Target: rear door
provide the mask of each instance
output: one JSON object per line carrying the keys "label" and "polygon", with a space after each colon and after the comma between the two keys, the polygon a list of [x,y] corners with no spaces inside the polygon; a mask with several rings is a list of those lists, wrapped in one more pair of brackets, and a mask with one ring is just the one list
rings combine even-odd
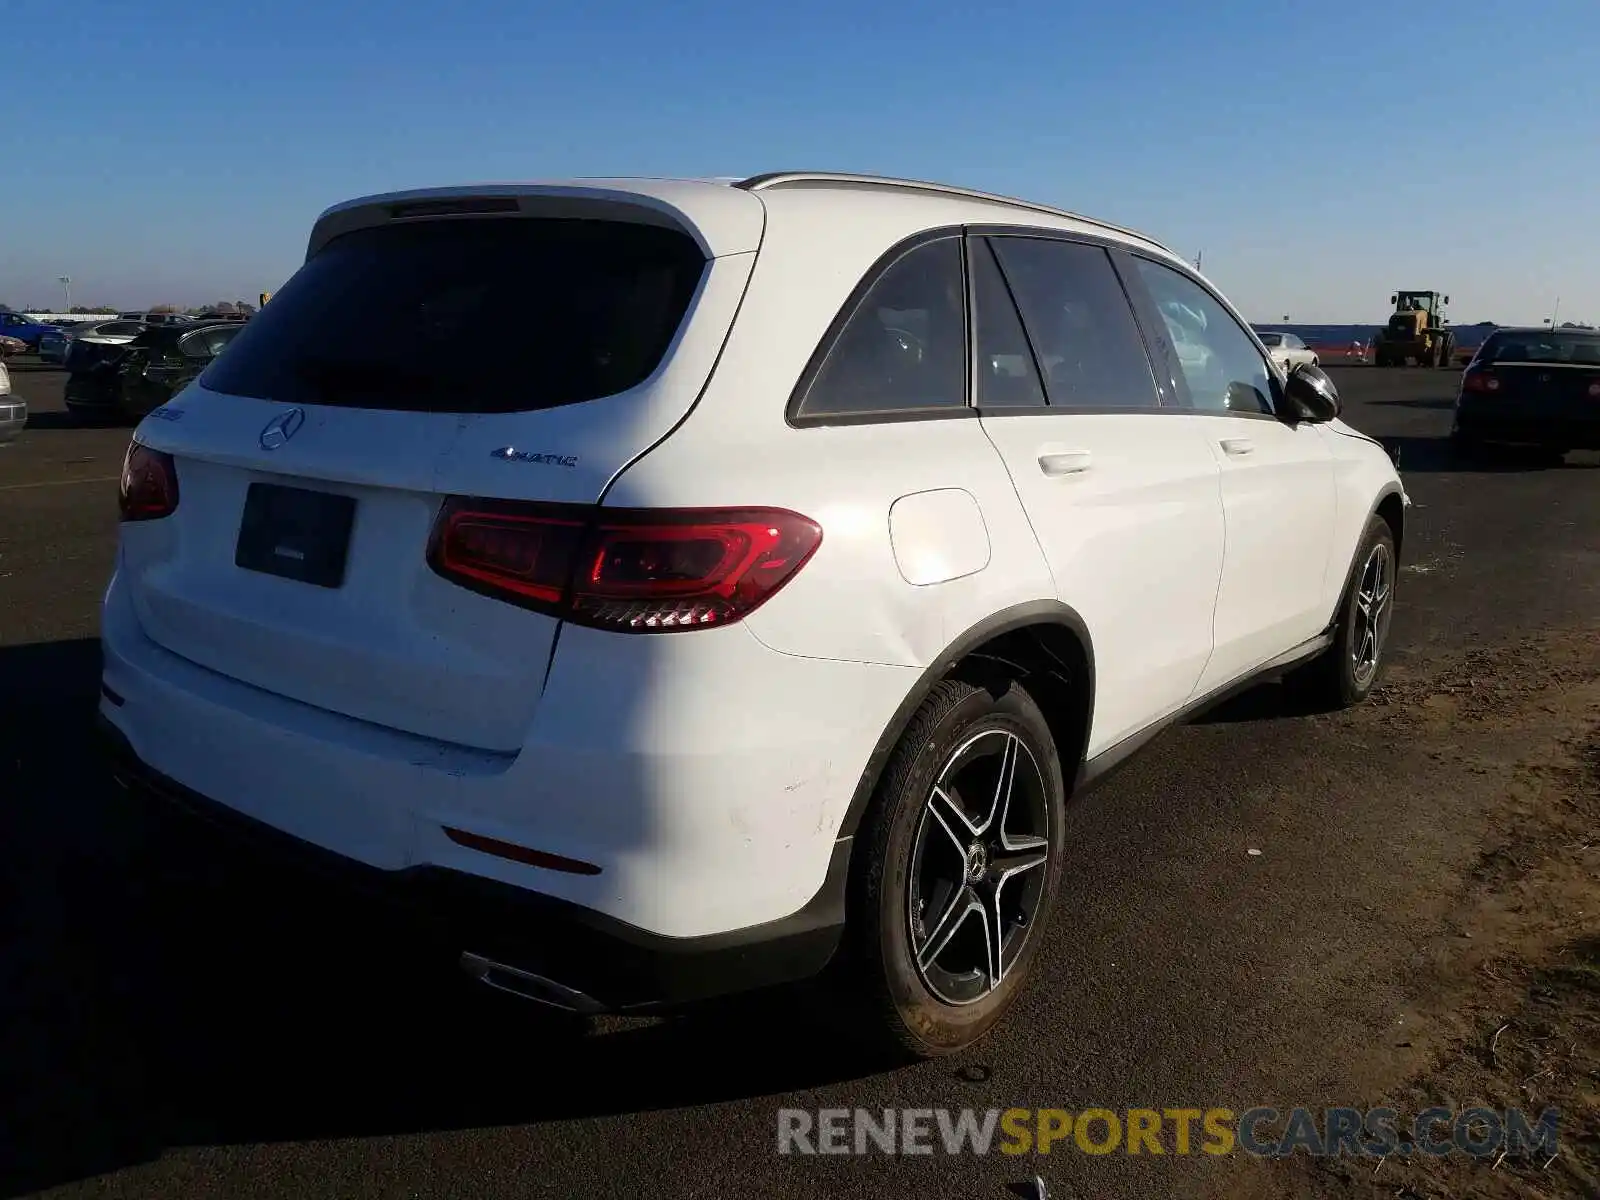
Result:
{"label": "rear door", "polygon": [[1088,753],[1097,753],[1181,707],[1192,695],[1211,654],[1213,611],[1223,559],[1223,527],[1218,466],[1193,416],[1164,403],[1132,311],[1107,250],[1091,242],[995,233],[968,239],[975,329],[975,395],[985,430],[1004,458],[1054,576],[1059,597],[1083,617],[1094,641],[1096,700]]}
{"label": "rear door", "polygon": [[1320,633],[1331,617],[1322,598],[1338,507],[1332,452],[1320,428],[1310,424],[1290,425],[1274,413],[1275,375],[1246,328],[1220,299],[1192,275],[1142,256],[1128,255],[1143,310],[1159,313],[1175,339],[1181,336],[1206,346],[1205,356],[1175,357],[1174,376],[1196,416],[1204,420],[1208,445],[1219,466],[1226,527],[1226,555],[1216,606],[1215,650],[1198,689],[1204,695]]}
{"label": "rear door", "polygon": [[394,220],[344,233],[315,254],[202,375],[137,436],[175,457],[181,498],[173,518],[124,528],[121,565],[145,633],[169,651],[256,687],[388,727],[482,749],[514,751],[533,716],[558,621],[475,594],[434,575],[424,560],[434,519],[446,494],[593,503],[616,472],[670,430],[699,395],[736,308],[754,254],[707,258],[693,236],[658,219],[632,220],[613,203],[602,220],[527,215]]}

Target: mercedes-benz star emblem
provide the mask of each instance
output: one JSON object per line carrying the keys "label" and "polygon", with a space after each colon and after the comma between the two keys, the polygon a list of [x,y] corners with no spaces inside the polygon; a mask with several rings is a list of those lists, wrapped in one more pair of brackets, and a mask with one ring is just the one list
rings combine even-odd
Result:
{"label": "mercedes-benz star emblem", "polygon": [[303,409],[297,407],[277,416],[263,428],[259,440],[262,448],[269,451],[278,449],[294,436],[304,423],[305,415]]}

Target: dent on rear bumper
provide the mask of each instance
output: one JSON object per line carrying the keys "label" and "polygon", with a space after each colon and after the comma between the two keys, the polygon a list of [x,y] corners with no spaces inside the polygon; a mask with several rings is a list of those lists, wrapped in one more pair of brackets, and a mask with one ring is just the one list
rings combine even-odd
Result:
{"label": "dent on rear bumper", "polygon": [[[641,638],[567,627],[524,750],[511,756],[447,745],[359,722],[255,689],[201,668],[155,645],[142,633],[119,574],[108,588],[102,625],[106,683],[124,702],[101,707],[141,762],[184,787],[297,838],[385,872],[430,865],[448,868],[555,897],[660,936],[687,938],[757,926],[801,911],[823,888],[848,803],[877,739],[913,680],[907,669],[797,658],[766,650],[743,627]],[[457,845],[444,836],[447,826],[599,865],[599,875],[582,876],[522,865]]]}

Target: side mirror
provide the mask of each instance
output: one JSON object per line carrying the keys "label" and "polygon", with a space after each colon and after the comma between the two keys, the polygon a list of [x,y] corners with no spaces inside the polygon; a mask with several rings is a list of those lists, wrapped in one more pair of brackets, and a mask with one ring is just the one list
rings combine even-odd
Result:
{"label": "side mirror", "polygon": [[1324,423],[1335,419],[1342,413],[1342,405],[1336,387],[1326,373],[1318,367],[1303,363],[1289,373],[1284,388],[1288,411],[1285,415],[1291,420],[1299,422]]}

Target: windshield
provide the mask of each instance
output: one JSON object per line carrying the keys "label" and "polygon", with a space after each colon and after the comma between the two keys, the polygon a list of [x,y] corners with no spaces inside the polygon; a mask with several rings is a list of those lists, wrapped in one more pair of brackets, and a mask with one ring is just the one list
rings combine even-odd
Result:
{"label": "windshield", "polygon": [[1498,333],[1490,337],[1479,352],[1478,359],[1480,363],[1565,363],[1600,366],[1600,333],[1587,331],[1567,333],[1530,331],[1525,333]]}

